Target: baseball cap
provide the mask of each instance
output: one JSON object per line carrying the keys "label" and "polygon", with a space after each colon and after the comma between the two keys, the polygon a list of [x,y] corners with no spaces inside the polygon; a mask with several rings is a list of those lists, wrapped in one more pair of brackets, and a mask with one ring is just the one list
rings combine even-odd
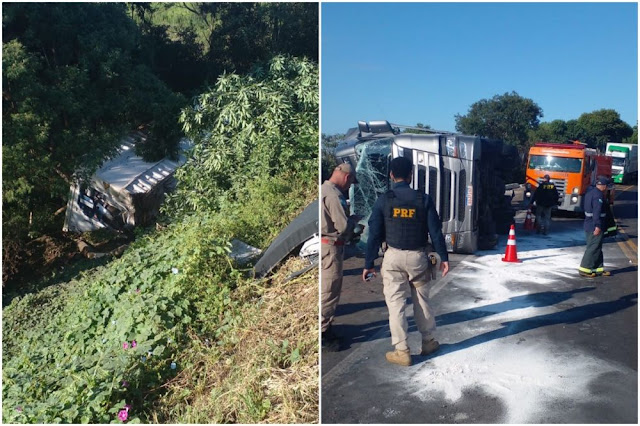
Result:
{"label": "baseball cap", "polygon": [[598,176],[595,183],[597,184],[595,185],[607,185],[611,182],[610,181],[607,177],[603,176]]}
{"label": "baseball cap", "polygon": [[340,170],[341,172],[349,174],[353,176],[353,183],[356,184],[358,183],[356,176],[356,174],[352,167],[349,163],[342,163],[337,166],[335,170]]}
{"label": "baseball cap", "polygon": [[544,177],[544,179],[548,179],[549,180],[550,179],[550,175],[549,174],[545,174]]}

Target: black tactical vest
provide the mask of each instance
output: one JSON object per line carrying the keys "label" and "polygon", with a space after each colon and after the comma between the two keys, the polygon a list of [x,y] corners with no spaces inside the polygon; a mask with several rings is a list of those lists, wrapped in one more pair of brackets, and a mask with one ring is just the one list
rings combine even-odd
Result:
{"label": "black tactical vest", "polygon": [[417,192],[415,200],[400,201],[396,196],[393,190],[389,190],[385,195],[384,219],[385,223],[386,242],[391,247],[404,250],[417,250],[426,247],[428,242],[427,235],[428,230],[427,223],[427,212],[425,206],[424,194]]}

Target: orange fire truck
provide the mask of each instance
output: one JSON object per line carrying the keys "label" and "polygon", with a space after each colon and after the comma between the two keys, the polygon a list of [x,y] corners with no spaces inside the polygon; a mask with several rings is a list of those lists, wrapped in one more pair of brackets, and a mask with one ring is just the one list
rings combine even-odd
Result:
{"label": "orange fire truck", "polygon": [[[612,167],[612,158],[600,153],[577,141],[570,144],[546,143],[537,143],[530,148],[526,174],[526,185],[536,189],[543,179],[544,175],[548,174],[560,193],[560,203],[558,209],[577,212],[583,212],[583,198],[588,187],[594,183],[597,176],[603,175],[611,179]],[[611,199],[614,194],[607,194]]]}

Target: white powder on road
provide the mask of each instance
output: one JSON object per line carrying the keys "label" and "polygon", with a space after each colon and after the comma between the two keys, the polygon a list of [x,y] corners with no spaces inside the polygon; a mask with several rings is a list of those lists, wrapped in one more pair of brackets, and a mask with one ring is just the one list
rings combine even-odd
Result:
{"label": "white powder on road", "polygon": [[486,393],[498,397],[506,409],[506,418],[497,421],[507,423],[531,423],[549,403],[559,399],[570,398],[584,401],[589,383],[603,373],[614,370],[602,361],[577,352],[553,353],[551,344],[544,342],[538,342],[519,345],[514,342],[509,344],[496,340],[484,344],[436,357],[420,366],[412,375],[409,383],[415,387],[409,392],[424,401],[435,400],[444,397],[453,404],[462,397],[465,389],[481,388]]}
{"label": "white powder on road", "polygon": [[[407,370],[411,394],[425,401],[436,401],[443,397],[453,403],[461,399],[465,390],[479,389],[500,399],[506,410],[506,418],[499,421],[509,423],[529,423],[545,416],[543,410],[555,401],[568,398],[581,401],[596,400],[602,396],[588,395],[589,383],[604,373],[620,371],[626,376],[637,374],[623,366],[613,366],[608,362],[593,357],[569,346],[560,348],[558,343],[538,338],[530,340],[525,332],[490,340],[435,357]],[[487,315],[439,327],[437,333],[441,344],[455,344],[502,328],[501,323],[553,313],[563,309],[554,303],[534,305],[523,303],[504,306],[515,298],[549,291],[558,292],[574,290],[592,285],[588,283],[579,287],[565,278],[576,277],[583,250],[584,234],[581,230],[559,232],[546,237],[530,236],[517,240],[518,256],[524,263],[508,263],[502,261],[504,245],[498,250],[484,253],[472,262],[463,261],[455,273],[455,287],[467,297],[455,301],[435,300],[436,306],[447,307],[445,312],[454,313],[473,308]],[[568,299],[557,302],[579,306],[588,304],[592,297],[586,291],[568,295]],[[468,420],[468,413],[455,413],[454,421]]]}

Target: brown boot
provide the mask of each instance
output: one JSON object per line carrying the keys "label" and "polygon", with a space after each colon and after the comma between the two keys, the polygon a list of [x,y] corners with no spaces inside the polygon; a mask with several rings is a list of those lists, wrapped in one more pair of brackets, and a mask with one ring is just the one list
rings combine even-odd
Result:
{"label": "brown boot", "polygon": [[396,350],[386,353],[386,360],[391,363],[403,366],[411,366],[411,358],[409,349],[404,350]]}
{"label": "brown boot", "polygon": [[438,341],[434,339],[430,339],[432,340],[422,342],[422,346],[421,355],[424,356],[428,355],[435,352],[439,349],[440,346]]}

